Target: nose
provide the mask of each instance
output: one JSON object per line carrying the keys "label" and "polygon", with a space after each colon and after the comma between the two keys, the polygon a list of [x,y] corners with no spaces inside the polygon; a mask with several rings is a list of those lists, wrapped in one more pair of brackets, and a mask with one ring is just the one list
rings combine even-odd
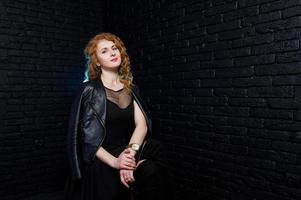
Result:
{"label": "nose", "polygon": [[111,51],[111,56],[115,56],[117,54],[113,51]]}

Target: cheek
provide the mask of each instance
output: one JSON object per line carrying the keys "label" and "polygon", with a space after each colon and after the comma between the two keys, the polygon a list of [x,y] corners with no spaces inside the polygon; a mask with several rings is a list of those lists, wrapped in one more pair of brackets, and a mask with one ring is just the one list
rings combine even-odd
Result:
{"label": "cheek", "polygon": [[103,63],[107,62],[105,61],[107,60],[105,55],[97,55],[97,59],[100,64]]}

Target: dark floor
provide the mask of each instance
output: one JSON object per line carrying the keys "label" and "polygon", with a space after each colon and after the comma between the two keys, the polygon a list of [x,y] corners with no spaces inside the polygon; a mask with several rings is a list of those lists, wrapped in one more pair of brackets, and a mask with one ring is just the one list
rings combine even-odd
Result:
{"label": "dark floor", "polygon": [[24,200],[63,200],[63,193],[61,192],[54,192],[52,193],[48,193],[36,195],[29,198],[21,199]]}

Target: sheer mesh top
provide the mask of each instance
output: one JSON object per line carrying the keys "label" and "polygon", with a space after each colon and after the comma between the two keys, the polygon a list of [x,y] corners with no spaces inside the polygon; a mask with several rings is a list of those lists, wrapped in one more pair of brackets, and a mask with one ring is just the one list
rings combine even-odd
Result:
{"label": "sheer mesh top", "polygon": [[127,91],[123,88],[119,90],[115,91],[106,87],[105,86],[106,95],[108,100],[118,105],[118,107],[123,109],[129,106],[132,100],[132,96],[126,92]]}
{"label": "sheer mesh top", "polygon": [[134,116],[134,110],[133,99],[132,95],[127,93],[125,89],[121,89],[117,91],[110,89],[105,87],[107,98],[106,128],[106,136],[104,140],[102,145],[108,152],[117,157],[123,151],[129,140],[133,132],[135,127]]}

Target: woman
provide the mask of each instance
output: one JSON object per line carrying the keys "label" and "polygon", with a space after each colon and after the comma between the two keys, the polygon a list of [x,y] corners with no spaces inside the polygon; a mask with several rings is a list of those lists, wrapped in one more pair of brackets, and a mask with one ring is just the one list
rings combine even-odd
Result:
{"label": "woman", "polygon": [[71,175],[68,179],[65,190],[66,194],[66,199],[97,200],[103,200],[124,199],[129,196],[130,192],[129,188],[135,188],[135,195],[140,199],[166,199],[166,178],[162,176],[166,173],[162,160],[160,146],[153,140],[146,139],[151,132],[151,122],[150,117],[140,97],[136,87],[132,83],[132,75],[130,69],[130,61],[123,42],[116,35],[109,33],[100,33],[91,39],[84,50],[88,58],[88,71],[89,81],[83,83],[72,106],[70,115],[67,141],[68,155],[71,168]]}

